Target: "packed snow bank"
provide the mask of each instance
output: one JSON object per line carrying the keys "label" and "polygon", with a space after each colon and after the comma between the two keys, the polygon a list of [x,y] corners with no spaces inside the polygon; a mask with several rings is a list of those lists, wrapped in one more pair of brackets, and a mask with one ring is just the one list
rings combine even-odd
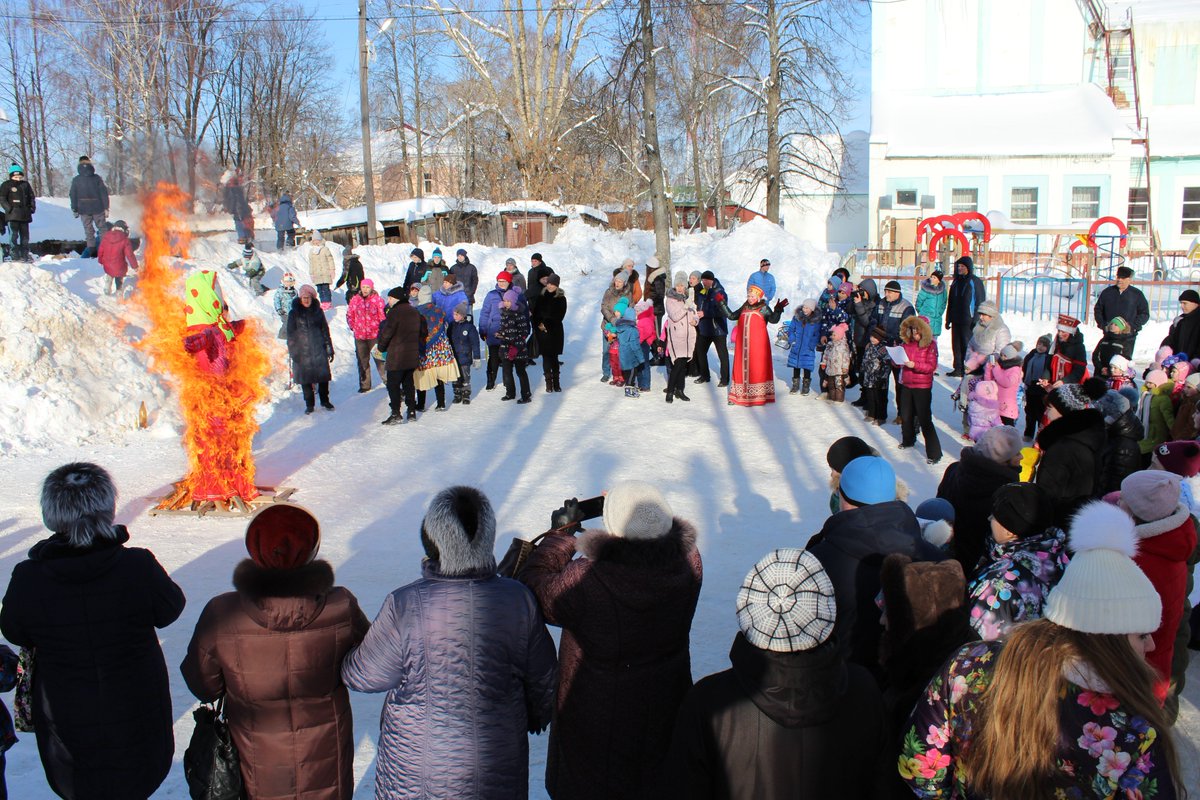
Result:
{"label": "packed snow bank", "polygon": [[[68,197],[47,196],[37,198],[37,205],[30,228],[30,242],[35,243],[46,241],[83,241],[84,233],[81,221],[72,214]],[[111,222],[121,219],[129,224],[131,235],[140,236],[141,226],[142,204],[136,195],[110,195],[110,209],[107,219]],[[193,234],[227,231],[234,229],[229,214],[208,214],[200,212],[187,217],[188,225]],[[275,232],[270,231],[272,242]],[[266,227],[270,227],[269,218]]]}

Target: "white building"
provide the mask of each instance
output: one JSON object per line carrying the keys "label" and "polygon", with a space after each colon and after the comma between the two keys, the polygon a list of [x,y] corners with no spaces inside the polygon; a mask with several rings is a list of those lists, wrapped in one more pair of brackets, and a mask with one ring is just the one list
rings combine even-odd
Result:
{"label": "white building", "polygon": [[[872,5],[872,118],[868,158],[867,239],[877,245],[896,221],[967,210],[999,211],[1013,222],[1082,229],[1099,216],[1113,215],[1145,233],[1147,211],[1162,250],[1183,250],[1200,229],[1200,1],[1152,0],[1106,4],[1100,0],[908,0]],[[999,237],[993,247],[1027,250],[1039,245],[1033,237]]]}

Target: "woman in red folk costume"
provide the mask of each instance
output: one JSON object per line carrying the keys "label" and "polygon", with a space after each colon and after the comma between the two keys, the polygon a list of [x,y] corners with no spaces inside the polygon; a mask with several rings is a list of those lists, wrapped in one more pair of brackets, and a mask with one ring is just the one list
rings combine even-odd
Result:
{"label": "woman in red folk costume", "polygon": [[752,284],[748,288],[746,302],[736,311],[731,312],[727,306],[721,305],[720,310],[728,319],[736,320],[735,351],[728,400],[730,405],[755,406],[773,403],[775,398],[771,340],[766,327],[767,323],[778,323],[783,310],[789,304],[785,298],[777,301],[773,310],[766,303],[764,293],[760,286]]}

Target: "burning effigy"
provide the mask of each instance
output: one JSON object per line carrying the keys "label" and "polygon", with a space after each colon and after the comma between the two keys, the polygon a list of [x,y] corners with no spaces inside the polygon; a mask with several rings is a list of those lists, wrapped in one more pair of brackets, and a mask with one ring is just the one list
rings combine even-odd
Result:
{"label": "burning effigy", "polygon": [[203,511],[211,509],[246,511],[264,488],[256,486],[252,442],[258,427],[255,413],[267,394],[266,379],[272,369],[263,331],[254,320],[232,320],[215,271],[187,267],[189,236],[183,216],[188,196],[175,185],[160,183],[144,200],[145,259],[135,298],[148,318],[148,327],[140,345],[150,356],[150,368],[164,377],[179,399],[185,428],[183,437],[189,463],[188,473],[158,505],[159,510]]}

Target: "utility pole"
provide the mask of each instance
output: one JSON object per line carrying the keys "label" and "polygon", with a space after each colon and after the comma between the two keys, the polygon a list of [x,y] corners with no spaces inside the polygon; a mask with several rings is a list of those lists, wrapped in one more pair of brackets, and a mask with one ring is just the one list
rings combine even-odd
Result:
{"label": "utility pole", "polygon": [[365,201],[367,212],[367,244],[377,244],[378,238],[371,144],[370,109],[368,94],[368,56],[366,0],[359,0],[359,60],[361,133],[363,154]]}

